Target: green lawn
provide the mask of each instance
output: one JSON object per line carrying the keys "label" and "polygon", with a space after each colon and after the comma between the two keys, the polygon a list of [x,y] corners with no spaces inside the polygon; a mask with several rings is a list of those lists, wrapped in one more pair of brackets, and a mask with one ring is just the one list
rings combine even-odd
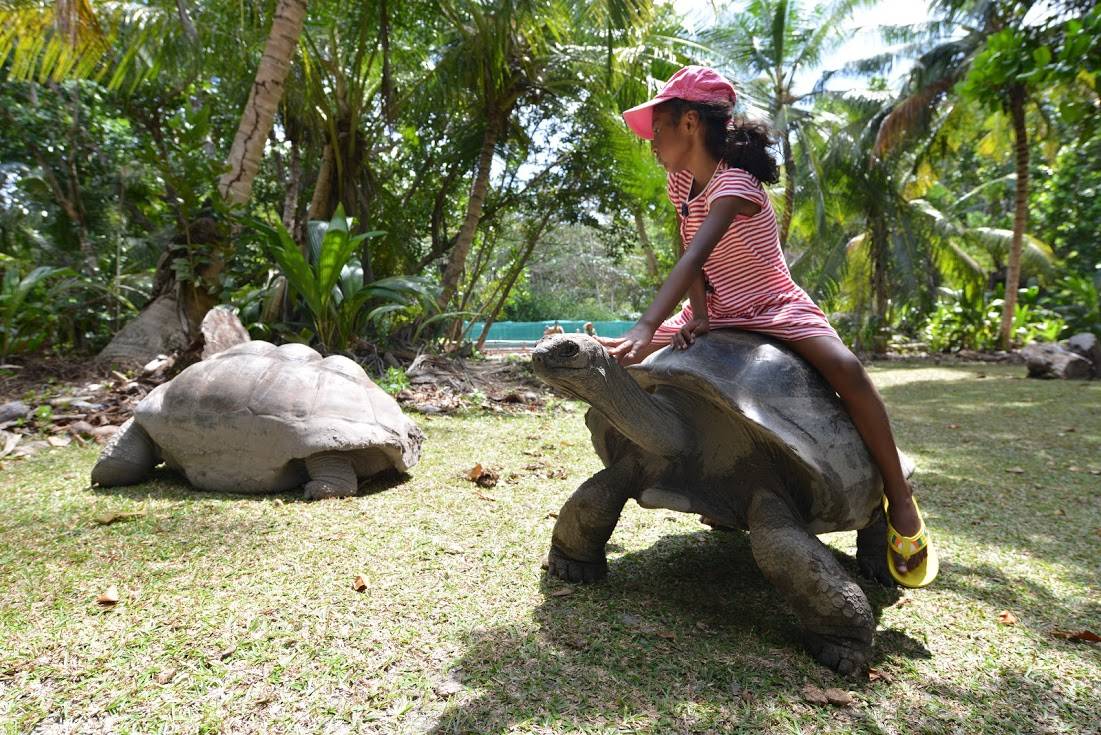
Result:
{"label": "green lawn", "polygon": [[[757,571],[743,535],[709,531],[690,516],[629,506],[612,540],[609,581],[585,588],[547,582],[540,569],[556,511],[575,486],[598,468],[577,403],[519,416],[416,417],[427,434],[425,457],[407,481],[349,500],[303,503],[294,495],[257,498],[193,492],[167,472],[146,485],[106,491],[87,488],[96,448],[61,448],[9,466],[0,476],[0,719],[6,732],[729,733],[1078,733],[1099,731],[1101,649],[1051,636],[1052,629],[1101,631],[1101,475],[1101,402],[1101,383],[1025,381],[1023,367],[889,366],[872,369],[892,413],[900,443],[919,463],[918,494],[942,557],[941,579],[930,589],[903,593],[868,586],[879,616],[874,681],[845,680],[820,667],[801,650],[793,618]],[[800,693],[806,684],[847,689],[856,701],[849,707],[813,706]],[[477,462],[501,470],[501,484],[482,490],[462,477]],[[112,609],[97,608],[94,597],[115,584],[122,600]],[[95,523],[100,513],[138,511],[145,515],[108,525]],[[852,552],[855,533],[827,537],[839,551]],[[1018,617],[1016,626],[998,622],[1003,609]],[[351,588],[360,573],[367,583],[364,593]]]}

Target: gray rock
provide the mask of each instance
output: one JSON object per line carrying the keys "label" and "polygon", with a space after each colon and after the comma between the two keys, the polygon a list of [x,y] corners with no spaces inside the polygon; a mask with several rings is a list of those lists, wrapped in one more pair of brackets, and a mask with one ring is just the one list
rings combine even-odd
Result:
{"label": "gray rock", "polygon": [[1055,343],[1032,343],[1021,349],[1020,353],[1025,359],[1028,370],[1028,377],[1036,378],[1081,379],[1089,378],[1093,373],[1093,365],[1090,360]]}
{"label": "gray rock", "polygon": [[11,421],[24,417],[30,414],[32,409],[26,404],[21,401],[15,400],[0,405],[0,423]]}
{"label": "gray rock", "polygon": [[1101,342],[1094,333],[1085,332],[1073,336],[1061,343],[1066,349],[1087,359],[1092,363],[1094,376],[1101,377]]}

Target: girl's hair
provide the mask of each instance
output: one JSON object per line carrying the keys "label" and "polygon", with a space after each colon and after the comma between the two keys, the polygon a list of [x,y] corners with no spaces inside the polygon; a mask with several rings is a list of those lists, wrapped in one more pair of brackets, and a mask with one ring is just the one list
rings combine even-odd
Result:
{"label": "girl's hair", "polygon": [[742,168],[763,183],[776,183],[779,179],[778,166],[769,149],[777,144],[774,131],[765,123],[733,118],[731,108],[729,104],[692,102],[675,98],[659,104],[654,110],[668,111],[674,124],[678,123],[685,112],[695,110],[698,114],[705,133],[704,140],[705,145],[711,155],[733,167]]}

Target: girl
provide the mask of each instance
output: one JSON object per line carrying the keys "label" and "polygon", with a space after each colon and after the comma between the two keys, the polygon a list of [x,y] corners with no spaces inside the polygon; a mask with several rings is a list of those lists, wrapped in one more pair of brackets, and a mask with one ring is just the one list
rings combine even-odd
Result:
{"label": "girl", "polygon": [[[734,87],[710,67],[688,66],[675,73],[655,98],[622,114],[633,132],[652,141],[652,151],[668,172],[667,193],[677,209],[683,254],[640,321],[621,338],[599,340],[621,364],[634,364],[665,344],[684,350],[710,328],[735,327],[774,336],[814,366],[838,393],[883,476],[888,523],[887,562],[893,577],[904,586],[923,587],[937,575],[938,560],[900,464],[885,406],[859,360],[848,350],[810,297],[793,282],[780,248],[776,218],[762,184],[779,180],[777,166],[768,149],[774,142],[766,125],[733,121]],[[662,321],[687,292],[690,304],[679,313]]]}

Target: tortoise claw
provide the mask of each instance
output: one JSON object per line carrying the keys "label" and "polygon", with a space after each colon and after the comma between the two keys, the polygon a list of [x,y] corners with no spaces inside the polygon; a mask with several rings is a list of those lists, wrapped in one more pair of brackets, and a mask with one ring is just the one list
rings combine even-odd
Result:
{"label": "tortoise claw", "polygon": [[587,562],[570,559],[552,545],[547,558],[547,568],[548,574],[560,579],[575,583],[586,583],[600,581],[606,577],[608,571],[606,558],[596,562]]}

